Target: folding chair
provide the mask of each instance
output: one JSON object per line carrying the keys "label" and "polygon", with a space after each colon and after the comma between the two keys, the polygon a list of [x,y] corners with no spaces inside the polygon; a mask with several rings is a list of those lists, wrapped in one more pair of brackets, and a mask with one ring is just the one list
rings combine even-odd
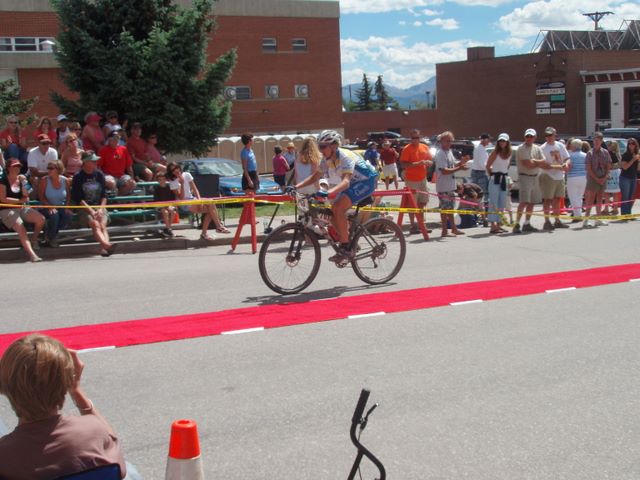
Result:
{"label": "folding chair", "polygon": [[81,472],[60,477],[55,480],[121,480],[121,472],[119,464],[110,464],[108,465],[100,466]]}
{"label": "folding chair", "polygon": [[[219,183],[220,177],[218,174],[209,174],[205,175],[201,174],[194,174],[193,177],[196,185],[200,193],[201,197],[209,198],[214,197],[219,197],[220,195]],[[202,221],[202,215],[196,216],[197,226],[199,228]],[[222,220],[224,223],[225,217],[225,207],[222,203]]]}

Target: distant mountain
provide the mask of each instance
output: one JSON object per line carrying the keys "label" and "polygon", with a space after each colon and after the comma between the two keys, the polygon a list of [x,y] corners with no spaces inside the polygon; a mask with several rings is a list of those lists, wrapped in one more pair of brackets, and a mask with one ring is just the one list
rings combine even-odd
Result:
{"label": "distant mountain", "polygon": [[[429,100],[433,102],[433,96],[436,90],[436,77],[434,76],[424,82],[404,89],[385,84],[388,93],[400,104],[401,108],[415,108],[415,102],[425,105],[427,104],[427,97],[426,92],[430,91]],[[349,101],[350,97],[349,90],[351,86],[351,100],[357,101],[356,93],[361,87],[361,83],[355,83],[342,87],[342,96],[344,101]]]}

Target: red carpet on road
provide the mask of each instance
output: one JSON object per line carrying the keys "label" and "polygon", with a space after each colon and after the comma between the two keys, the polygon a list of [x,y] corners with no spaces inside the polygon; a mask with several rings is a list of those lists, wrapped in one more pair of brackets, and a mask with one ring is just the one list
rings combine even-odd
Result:
{"label": "red carpet on road", "polygon": [[[261,328],[265,329],[340,319],[345,319],[350,316],[378,312],[392,313],[446,306],[455,303],[477,300],[491,300],[544,293],[549,290],[589,287],[626,282],[640,278],[640,264],[627,264],[606,267],[456,284],[342,297],[308,302],[279,304],[249,307],[214,312],[182,315],[44,330],[40,332],[57,338],[70,348],[83,349],[106,347],[119,347],[210,336],[232,331]],[[14,340],[30,332],[21,332],[0,335],[0,354]]]}

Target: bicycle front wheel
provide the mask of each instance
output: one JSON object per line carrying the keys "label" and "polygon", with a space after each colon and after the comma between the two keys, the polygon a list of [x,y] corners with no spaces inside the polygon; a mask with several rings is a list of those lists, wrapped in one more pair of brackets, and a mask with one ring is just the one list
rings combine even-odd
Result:
{"label": "bicycle front wheel", "polygon": [[277,228],[266,238],[261,247],[259,255],[259,269],[262,279],[269,288],[278,293],[285,295],[298,293],[310,285],[318,273],[321,255],[319,242],[314,233],[299,224],[291,223]]}
{"label": "bicycle front wheel", "polygon": [[384,218],[375,218],[368,221],[362,226],[354,239],[355,255],[352,264],[355,274],[363,281],[370,284],[379,284],[388,282],[396,276],[402,267],[406,253],[406,243],[404,235],[400,227],[391,220]]}

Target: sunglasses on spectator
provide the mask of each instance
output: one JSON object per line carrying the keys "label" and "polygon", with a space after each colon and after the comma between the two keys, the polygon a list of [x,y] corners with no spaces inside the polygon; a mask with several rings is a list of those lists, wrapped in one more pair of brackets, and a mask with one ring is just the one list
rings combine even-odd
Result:
{"label": "sunglasses on spectator", "polygon": [[525,138],[534,138],[534,135],[526,135]]}
{"label": "sunglasses on spectator", "polygon": [[420,137],[411,137],[411,140],[420,140]]}
{"label": "sunglasses on spectator", "polygon": [[49,145],[52,143],[50,142],[40,142],[40,145]]}
{"label": "sunglasses on spectator", "polygon": [[10,121],[7,123],[12,124],[17,124],[17,121]]}
{"label": "sunglasses on spectator", "polygon": [[47,170],[56,170],[57,168],[53,166],[49,166],[48,165]]}

